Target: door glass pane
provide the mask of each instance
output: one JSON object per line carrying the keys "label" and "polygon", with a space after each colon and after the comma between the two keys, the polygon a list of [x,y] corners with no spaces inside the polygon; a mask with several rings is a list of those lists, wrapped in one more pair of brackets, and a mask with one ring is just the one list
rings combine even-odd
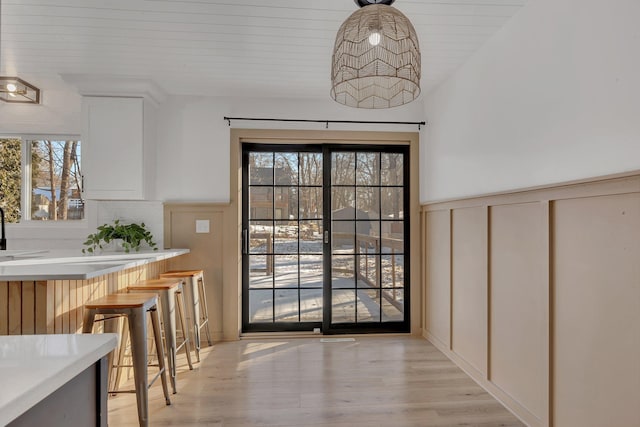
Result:
{"label": "door glass pane", "polygon": [[357,323],[372,322],[379,322],[381,317],[380,314],[380,292],[376,290],[365,290],[359,289],[357,292]]}
{"label": "door glass pane", "polygon": [[273,290],[249,290],[249,305],[250,323],[273,322]]}
{"label": "door glass pane", "polygon": [[381,268],[382,272],[381,277],[382,286],[386,288],[404,288],[404,256],[400,254],[398,255],[381,255]]}
{"label": "door glass pane", "polygon": [[298,288],[298,255],[274,255],[274,284],[276,288]]}
{"label": "door glass pane", "polygon": [[404,250],[404,238],[403,234],[404,228],[404,222],[400,221],[382,221],[381,223],[382,235],[384,239],[382,244],[383,248],[383,252],[385,251],[390,252],[392,247],[397,251],[395,252],[400,252]]}
{"label": "door glass pane", "polygon": [[356,318],[355,307],[356,307],[355,290],[333,290],[331,299],[332,303],[332,318],[331,320],[334,324],[356,322]]}
{"label": "door glass pane", "polygon": [[333,219],[355,219],[355,187],[336,187],[332,189],[332,198],[331,202],[332,216]]}
{"label": "door glass pane", "polygon": [[381,190],[381,200],[382,218],[387,219],[401,219],[403,216],[403,189],[396,187],[383,187]]}
{"label": "door glass pane", "polygon": [[355,231],[356,221],[332,221],[332,253],[353,253],[355,245]]}
{"label": "door glass pane", "polygon": [[249,255],[249,281],[250,279],[249,287],[250,289],[265,288],[273,288],[273,271],[271,263],[273,258],[273,255]]}
{"label": "door glass pane", "polygon": [[400,153],[382,153],[381,158],[381,185],[386,186],[403,185],[403,176],[404,172],[403,155]]}
{"label": "door glass pane", "polygon": [[273,219],[273,187],[250,187],[249,192],[249,199],[250,219]]}
{"label": "door glass pane", "polygon": [[356,219],[375,219],[379,218],[380,202],[380,187],[358,187],[356,190]]}
{"label": "door glass pane", "polygon": [[297,289],[291,290],[275,290],[275,322],[299,322],[299,310],[298,291]]}
{"label": "door glass pane", "polygon": [[332,185],[353,185],[355,182],[355,163],[356,155],[352,152],[337,152],[332,154],[332,167],[331,169]]}
{"label": "door glass pane", "polygon": [[354,267],[354,257],[350,255],[346,256],[342,255],[332,255],[332,286],[334,289],[339,288],[355,288],[356,281]]}
{"label": "door glass pane", "polygon": [[273,188],[273,195],[274,215],[276,220],[295,220],[298,215],[298,191],[297,187],[277,187]]}
{"label": "door glass pane", "polygon": [[322,188],[316,187],[300,187],[299,192],[299,217],[302,219],[311,219],[322,218],[323,205],[322,200]]}
{"label": "door glass pane", "polygon": [[380,181],[380,153],[358,153],[357,156],[356,179],[356,184],[359,185],[366,186],[379,185]]}
{"label": "door glass pane", "polygon": [[296,254],[298,251],[298,223],[295,221],[276,221],[274,243],[274,253],[283,254]]}
{"label": "door glass pane", "polygon": [[300,221],[299,226],[299,234],[300,238],[299,249],[300,253],[311,253],[322,254],[323,248],[323,236],[322,221]]}
{"label": "door glass pane", "polygon": [[300,186],[323,186],[323,168],[322,153],[299,153],[299,166]]}
{"label": "door glass pane", "polygon": [[300,320],[310,322],[318,322],[322,321],[323,311],[323,292],[321,288],[317,289],[300,289]]}
{"label": "door glass pane", "polygon": [[273,224],[271,221],[251,221],[249,225],[249,253],[273,253],[273,234],[272,236]]}
{"label": "door glass pane", "polygon": [[380,261],[379,263],[380,256],[375,254],[369,254],[365,253],[361,250],[361,255],[357,256],[358,266],[357,274],[358,280],[357,284],[359,288],[375,288],[379,287],[379,271]]}
{"label": "door glass pane", "polygon": [[273,184],[273,153],[249,153],[249,185],[257,185],[261,184],[265,185],[269,185]]}
{"label": "door glass pane", "polygon": [[383,298],[382,299],[382,321],[400,321],[404,320],[404,291],[400,289],[395,289],[391,290],[386,290],[382,291]]}
{"label": "door glass pane", "polygon": [[273,193],[273,202],[274,212],[273,214],[275,218],[281,220],[294,219],[297,217],[298,205],[297,188],[291,187],[275,187],[269,190]]}
{"label": "door glass pane", "polygon": [[275,185],[298,185],[298,153],[275,153]]}
{"label": "door glass pane", "polygon": [[299,259],[300,267],[299,265],[300,273],[300,288],[322,288],[323,284],[323,255],[300,255]]}

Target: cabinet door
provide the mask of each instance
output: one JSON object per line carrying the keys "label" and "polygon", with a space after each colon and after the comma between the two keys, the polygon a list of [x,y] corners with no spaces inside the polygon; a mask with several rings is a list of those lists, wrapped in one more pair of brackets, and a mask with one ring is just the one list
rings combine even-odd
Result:
{"label": "cabinet door", "polygon": [[143,98],[95,97],[83,97],[83,105],[84,125],[82,138],[83,150],[84,188],[86,199],[130,200],[144,199],[143,140]]}

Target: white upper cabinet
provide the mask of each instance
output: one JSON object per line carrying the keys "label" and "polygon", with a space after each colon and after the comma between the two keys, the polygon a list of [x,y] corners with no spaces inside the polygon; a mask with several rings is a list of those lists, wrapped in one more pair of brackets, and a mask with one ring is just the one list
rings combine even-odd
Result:
{"label": "white upper cabinet", "polygon": [[84,191],[86,199],[109,200],[145,200],[145,152],[144,99],[136,97],[117,97],[83,96],[83,107],[82,160],[84,175]]}

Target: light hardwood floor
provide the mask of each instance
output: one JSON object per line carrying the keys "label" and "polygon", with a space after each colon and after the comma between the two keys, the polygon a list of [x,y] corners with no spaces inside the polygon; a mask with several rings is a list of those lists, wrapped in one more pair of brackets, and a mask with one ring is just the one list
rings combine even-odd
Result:
{"label": "light hardwood floor", "polygon": [[[150,389],[150,425],[257,426],[373,427],[406,426],[523,426],[516,418],[426,340],[407,336],[359,336],[350,342],[321,342],[319,338],[245,340],[219,343],[202,351],[202,362],[189,372],[182,354],[178,375],[178,394],[172,395],[172,406],[165,406],[159,382]],[[108,400],[109,426],[137,426],[135,395],[122,394]]]}

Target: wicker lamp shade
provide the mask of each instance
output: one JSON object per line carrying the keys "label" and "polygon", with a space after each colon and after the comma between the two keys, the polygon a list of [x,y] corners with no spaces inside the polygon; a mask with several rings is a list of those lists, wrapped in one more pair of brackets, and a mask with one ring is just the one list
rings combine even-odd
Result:
{"label": "wicker lamp shade", "polygon": [[392,6],[381,4],[370,4],[354,12],[342,25],[337,33],[332,60],[332,80],[331,97],[339,103],[352,107],[374,109],[395,107],[411,102],[420,95],[420,72],[421,59],[418,40],[415,29],[406,16]]}

